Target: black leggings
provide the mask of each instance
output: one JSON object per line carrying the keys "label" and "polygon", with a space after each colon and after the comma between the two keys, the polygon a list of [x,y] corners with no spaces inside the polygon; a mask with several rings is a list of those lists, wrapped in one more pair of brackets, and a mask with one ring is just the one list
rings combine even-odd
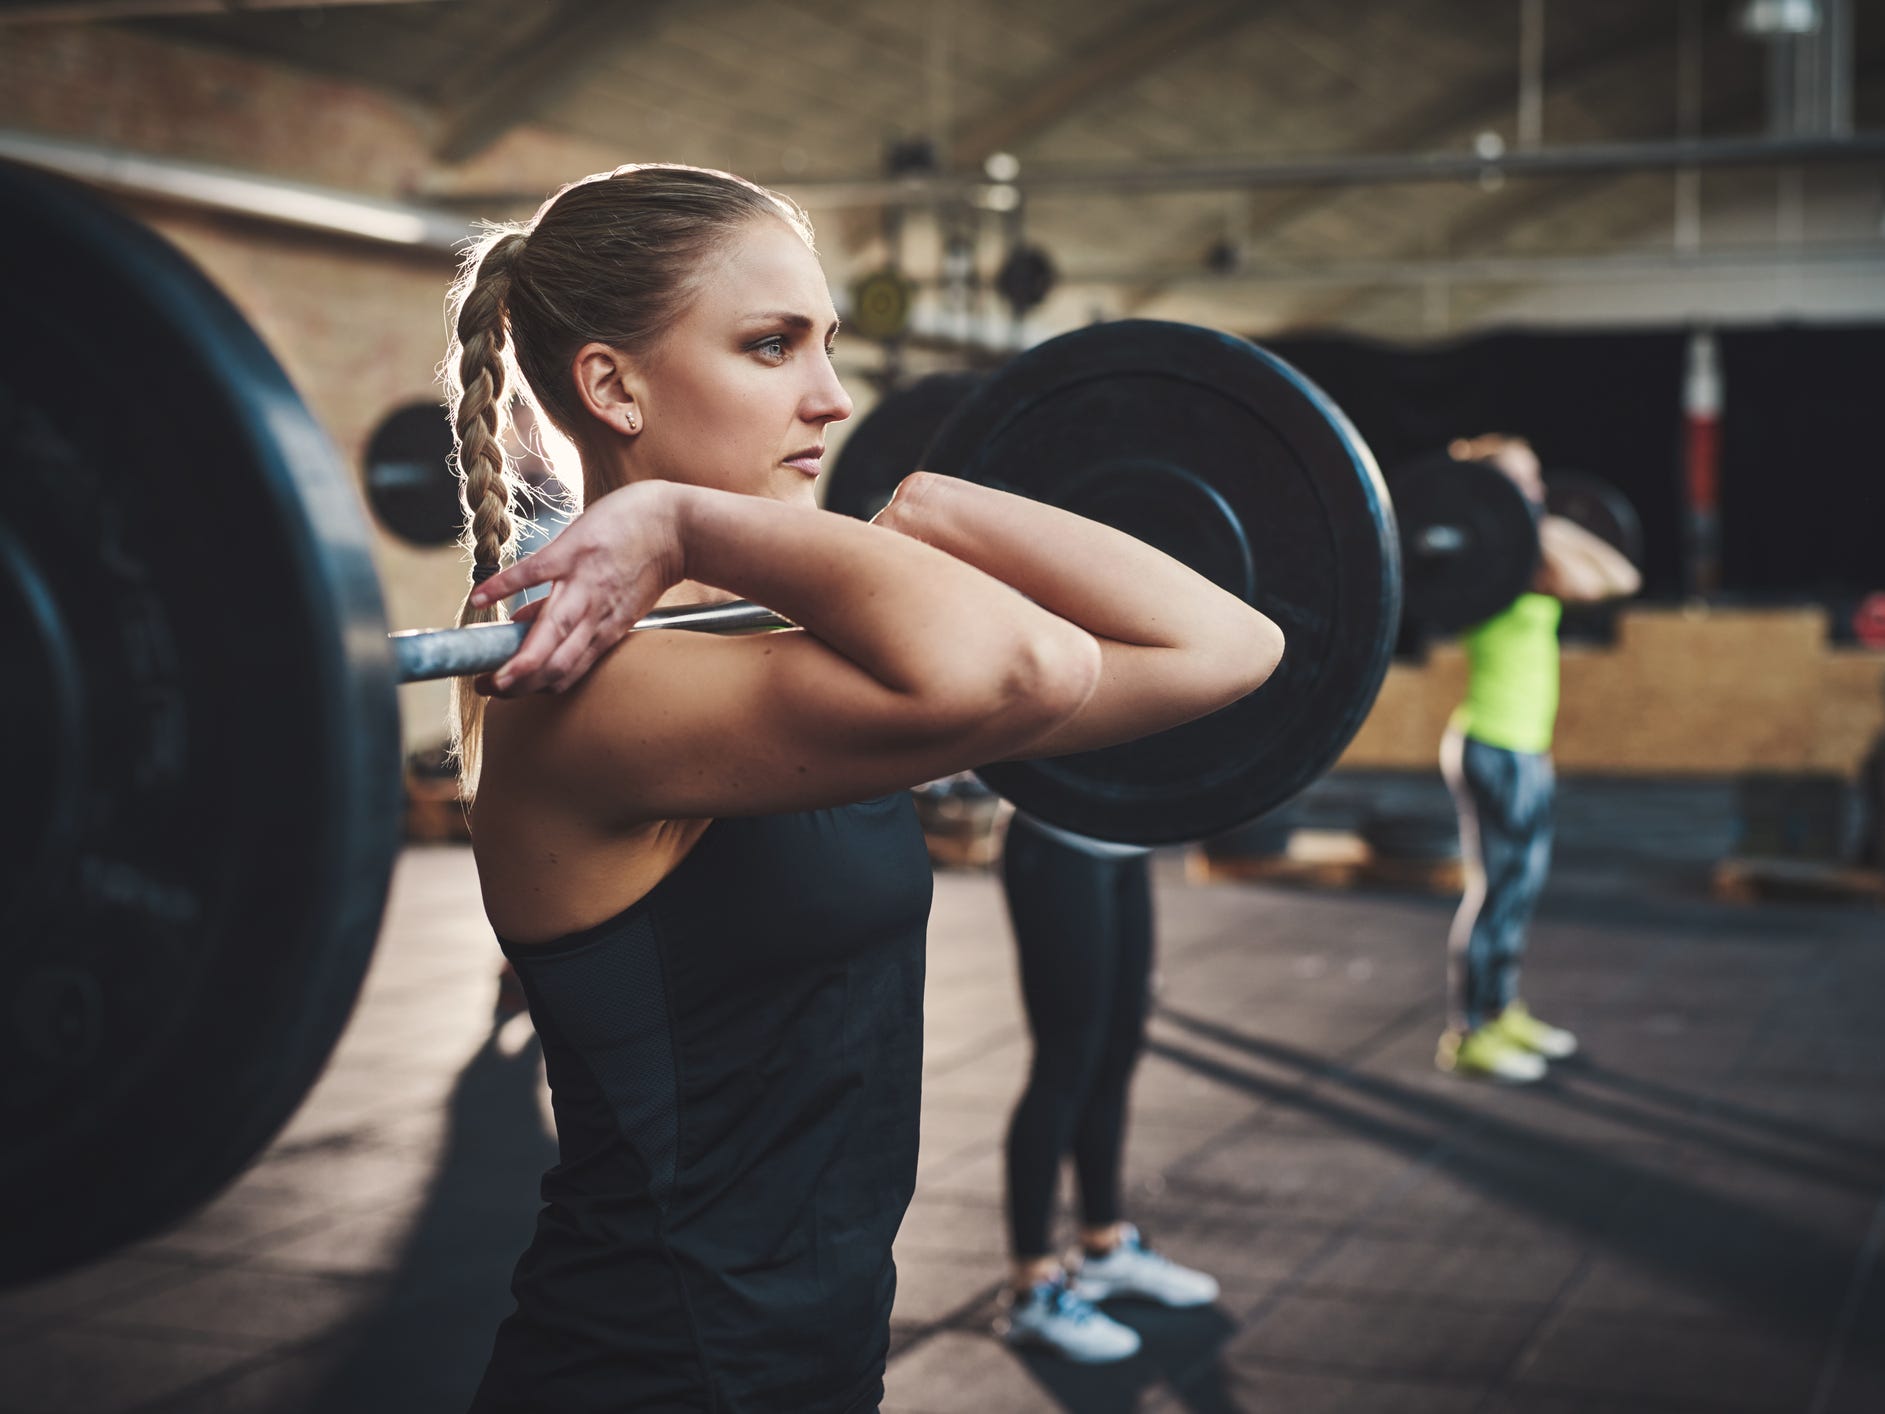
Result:
{"label": "black leggings", "polygon": [[1013,1114],[1007,1141],[1009,1233],[1013,1255],[1024,1260],[1049,1253],[1049,1223],[1060,1159],[1071,1150],[1075,1160],[1084,1223],[1094,1228],[1119,1221],[1119,1180],[1128,1085],[1139,1054],[1147,1015],[1152,933],[1148,856],[1099,857],[1065,843],[1016,816],[1008,833],[1001,872],[1018,951],[1023,995],[1035,1047],[1028,1084]]}

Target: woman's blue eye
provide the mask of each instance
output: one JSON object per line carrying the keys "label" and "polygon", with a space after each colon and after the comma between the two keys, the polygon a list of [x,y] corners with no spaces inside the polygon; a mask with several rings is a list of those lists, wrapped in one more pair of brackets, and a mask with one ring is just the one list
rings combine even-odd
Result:
{"label": "woman's blue eye", "polygon": [[771,336],[762,340],[753,347],[757,349],[780,357],[784,357],[786,340],[784,336]]}

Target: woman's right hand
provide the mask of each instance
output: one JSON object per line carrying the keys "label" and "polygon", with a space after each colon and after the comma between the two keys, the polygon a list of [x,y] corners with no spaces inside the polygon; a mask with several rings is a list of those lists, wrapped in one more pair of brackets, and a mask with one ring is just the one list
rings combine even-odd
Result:
{"label": "woman's right hand", "polygon": [[1541,559],[1532,588],[1566,602],[1591,603],[1634,595],[1641,589],[1641,575],[1626,556],[1595,534],[1562,517],[1546,514],[1539,521]]}
{"label": "woman's right hand", "polygon": [[472,603],[481,608],[538,585],[552,584],[550,593],[523,606],[513,617],[531,626],[521,649],[494,673],[476,679],[474,687],[486,695],[514,696],[543,691],[561,693],[579,681],[684,575],[679,500],[671,483],[655,481],[625,486],[598,499],[550,543],[474,588]]}

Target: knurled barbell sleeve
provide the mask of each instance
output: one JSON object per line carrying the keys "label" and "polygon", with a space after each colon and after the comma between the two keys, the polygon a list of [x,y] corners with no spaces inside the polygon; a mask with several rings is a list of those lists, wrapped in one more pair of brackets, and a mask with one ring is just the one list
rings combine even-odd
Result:
{"label": "knurled barbell sleeve", "polygon": [[[530,626],[523,623],[496,623],[449,629],[396,632],[388,635],[394,654],[397,681],[404,683],[479,674],[497,669],[520,649]],[[637,622],[634,629],[674,629],[713,633],[743,633],[792,627],[791,623],[772,611],[744,600],[719,603],[684,605],[656,610]]]}

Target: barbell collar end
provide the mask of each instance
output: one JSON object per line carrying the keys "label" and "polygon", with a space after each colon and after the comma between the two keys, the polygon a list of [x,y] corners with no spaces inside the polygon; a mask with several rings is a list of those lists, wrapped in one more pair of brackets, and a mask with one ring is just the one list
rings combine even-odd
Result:
{"label": "barbell collar end", "polygon": [[[529,627],[526,623],[507,622],[433,630],[408,630],[387,635],[394,656],[396,680],[401,684],[494,672],[521,649]],[[723,634],[762,632],[794,627],[790,621],[772,611],[745,600],[714,603],[680,605],[654,611],[636,622],[634,630],[664,629]]]}
{"label": "barbell collar end", "polygon": [[394,655],[396,679],[401,684],[479,674],[495,670],[520,650],[528,630],[528,624],[507,622],[438,630],[415,630],[391,633],[387,636]]}

